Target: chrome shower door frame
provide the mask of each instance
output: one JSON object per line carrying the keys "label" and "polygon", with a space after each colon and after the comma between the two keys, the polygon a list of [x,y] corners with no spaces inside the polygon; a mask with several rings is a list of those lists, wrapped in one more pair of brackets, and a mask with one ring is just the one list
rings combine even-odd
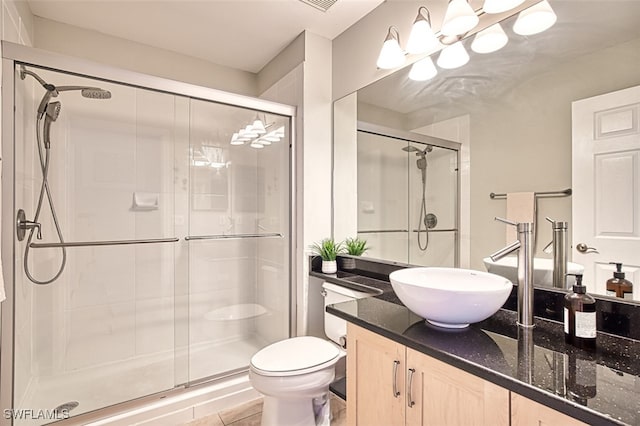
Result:
{"label": "chrome shower door frame", "polygon": [[2,197],[1,244],[2,254],[1,258],[7,299],[0,306],[0,409],[0,425],[11,425],[12,421],[6,418],[3,410],[13,408],[15,322],[14,299],[15,261],[20,252],[15,239],[15,157],[15,125],[14,121],[15,83],[15,67],[18,63],[122,85],[184,97],[251,109],[288,117],[290,125],[289,156],[289,298],[289,336],[296,335],[296,288],[294,284],[297,273],[299,260],[295,250],[299,236],[297,219],[296,182],[296,124],[296,107],[259,99],[122,69],[81,59],[2,41],[2,122],[1,164],[2,168]]}

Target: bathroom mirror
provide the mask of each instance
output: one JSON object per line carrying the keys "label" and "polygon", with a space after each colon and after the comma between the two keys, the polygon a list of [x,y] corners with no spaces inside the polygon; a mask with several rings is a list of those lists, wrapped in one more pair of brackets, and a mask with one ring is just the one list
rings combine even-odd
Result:
{"label": "bathroom mirror", "polygon": [[[490,193],[531,192],[558,192],[560,196],[537,197],[536,257],[552,258],[542,250],[552,237],[552,230],[545,217],[569,222],[569,244],[575,231],[572,216],[573,196],[562,196],[561,192],[572,187],[572,102],[640,85],[640,2],[616,0],[577,1],[573,0],[556,0],[550,2],[558,18],[554,26],[542,33],[528,36],[513,33],[514,16],[500,23],[509,37],[508,45],[496,52],[481,55],[472,51],[473,36],[462,41],[470,56],[469,63],[457,69],[438,69],[437,77],[421,82],[409,79],[410,65],[334,103],[334,235],[341,238],[360,231],[358,217],[363,207],[356,196],[367,183],[358,181],[358,149],[353,148],[353,135],[359,121],[398,130],[447,139],[461,144],[460,168],[460,266],[484,271],[483,258],[506,245],[505,225],[493,220],[495,216],[506,216],[506,200],[501,197],[491,198]],[[589,292],[606,294],[605,282],[615,268],[607,261],[617,261],[614,254],[604,252],[600,258],[611,256],[600,268],[609,275],[597,275],[597,282],[587,282]],[[623,266],[628,279],[635,283],[634,300],[640,300],[640,262]],[[570,247],[567,259],[578,262],[586,256]],[[628,119],[637,129],[639,117],[637,107]],[[602,211],[594,205],[584,211]]]}

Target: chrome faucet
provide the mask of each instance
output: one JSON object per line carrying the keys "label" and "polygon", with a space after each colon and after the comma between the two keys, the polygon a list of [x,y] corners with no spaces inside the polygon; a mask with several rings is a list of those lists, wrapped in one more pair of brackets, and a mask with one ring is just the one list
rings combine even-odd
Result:
{"label": "chrome faucet", "polygon": [[499,250],[490,256],[494,262],[517,250],[518,252],[518,290],[517,288],[518,301],[517,305],[518,311],[518,325],[523,327],[530,328],[534,326],[533,319],[534,296],[533,285],[533,223],[516,223],[503,218],[495,217],[495,219],[506,224],[517,227],[518,240]]}
{"label": "chrome faucet", "polygon": [[567,258],[568,238],[568,222],[560,221],[556,221],[546,216],[546,220],[552,224],[553,235],[552,240],[543,250],[545,253],[549,253],[549,249],[553,251],[553,287],[565,289],[566,287]]}

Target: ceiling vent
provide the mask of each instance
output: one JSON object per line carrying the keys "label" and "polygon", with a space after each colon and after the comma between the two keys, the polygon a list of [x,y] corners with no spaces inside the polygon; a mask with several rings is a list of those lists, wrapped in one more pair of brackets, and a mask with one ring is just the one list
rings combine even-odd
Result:
{"label": "ceiling vent", "polygon": [[311,6],[324,12],[325,12],[338,1],[336,0],[300,0],[301,2]]}

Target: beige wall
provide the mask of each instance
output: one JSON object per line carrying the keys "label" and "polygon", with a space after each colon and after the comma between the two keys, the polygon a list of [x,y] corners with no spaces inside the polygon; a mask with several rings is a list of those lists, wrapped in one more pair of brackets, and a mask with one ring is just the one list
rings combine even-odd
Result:
{"label": "beige wall", "polygon": [[204,60],[157,48],[124,39],[42,18],[34,17],[35,37],[34,46],[43,49],[67,55],[86,59],[138,72],[245,95],[254,96],[258,95],[258,80],[256,74],[219,65]]}
{"label": "beige wall", "polygon": [[[471,143],[473,147],[471,183],[471,226],[472,232],[471,267],[483,270],[482,259],[505,244],[505,225],[493,221],[494,216],[505,215],[506,200],[490,200],[489,193],[518,191],[555,191],[571,187],[571,102],[640,84],[639,64],[640,60],[640,39],[632,41],[572,60],[521,84],[500,102],[486,107],[481,113],[474,113],[471,118]],[[571,221],[571,197],[538,199],[538,255],[551,238],[551,228],[544,219],[546,215],[556,220]]]}

